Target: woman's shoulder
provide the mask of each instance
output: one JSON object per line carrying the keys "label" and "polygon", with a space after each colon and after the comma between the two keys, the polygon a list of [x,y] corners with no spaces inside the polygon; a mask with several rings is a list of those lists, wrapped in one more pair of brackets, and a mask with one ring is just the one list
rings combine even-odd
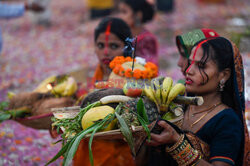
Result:
{"label": "woman's shoulder", "polygon": [[143,29],[143,31],[138,35],[138,39],[139,41],[142,40],[155,40],[156,41],[157,40],[155,35],[148,30],[147,29]]}
{"label": "woman's shoulder", "polygon": [[208,121],[198,132],[202,133],[202,132],[206,131],[205,132],[211,131],[209,132],[215,133],[228,130],[232,131],[233,130],[238,130],[239,133],[241,131],[243,127],[242,123],[240,119],[233,109],[231,108],[227,108],[221,111]]}
{"label": "woman's shoulder", "polygon": [[232,108],[227,108],[221,111],[212,118],[211,121],[230,121],[232,120],[237,122],[241,122],[240,119],[236,113]]}

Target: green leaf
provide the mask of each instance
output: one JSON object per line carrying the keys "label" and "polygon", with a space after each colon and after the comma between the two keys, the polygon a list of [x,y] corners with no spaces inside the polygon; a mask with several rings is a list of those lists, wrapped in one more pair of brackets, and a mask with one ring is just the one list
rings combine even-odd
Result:
{"label": "green leaf", "polygon": [[50,164],[55,161],[66,152],[68,147],[70,144],[70,142],[67,142],[66,145],[63,146],[60,150],[50,161],[45,164],[45,166],[49,165]]}
{"label": "green leaf", "polygon": [[2,113],[4,114],[0,114],[0,123],[11,118],[11,115],[10,114]]}
{"label": "green leaf", "polygon": [[147,125],[148,123],[149,125],[148,115],[147,117],[146,110],[142,99],[141,97],[137,103],[137,111],[138,115],[139,115],[143,118]]}
{"label": "green leaf", "polygon": [[115,114],[120,124],[120,129],[127,142],[130,147],[130,148],[132,152],[134,156],[135,154],[134,141],[132,133],[130,129],[124,119],[116,112],[115,113]]}
{"label": "green leaf", "polygon": [[99,124],[97,128],[95,129],[94,130],[91,135],[89,141],[89,156],[90,162],[92,166],[94,165],[93,156],[92,150],[91,146],[92,148],[92,143],[94,136],[95,133],[101,129],[103,129],[107,127],[111,122],[113,119],[114,121],[114,116],[115,118],[114,114],[108,114]]}
{"label": "green leaf", "polygon": [[177,83],[181,83],[181,84],[185,85],[185,80],[181,79],[177,81]]}
{"label": "green leaf", "polygon": [[1,103],[0,101],[0,110],[5,111],[7,108],[9,104],[10,103],[6,101],[2,101]]}
{"label": "green leaf", "polygon": [[97,131],[103,127],[103,125],[108,125],[107,122],[111,122],[111,119],[114,118],[114,114],[109,114],[101,121],[99,121],[91,126],[85,130],[84,130],[78,135],[76,136],[78,137],[74,137],[75,139],[74,138],[72,145],[67,149],[69,149],[66,153],[64,160],[63,165],[69,165],[73,158],[80,143],[80,142],[83,138],[85,136],[90,133],[96,132]]}
{"label": "green leaf", "polygon": [[68,148],[68,152],[67,152],[65,157],[64,160],[63,165],[69,165],[71,162],[75,154],[80,143],[80,142],[84,136],[94,131],[94,130],[97,126],[98,123],[95,124],[87,129],[82,131],[77,137],[74,137],[76,138],[70,141],[71,142],[71,146]]}
{"label": "green leaf", "polygon": [[151,138],[150,131],[148,127],[146,122],[145,121],[141,116],[137,114],[137,117],[140,123],[144,129],[147,134],[148,138],[149,141]]}

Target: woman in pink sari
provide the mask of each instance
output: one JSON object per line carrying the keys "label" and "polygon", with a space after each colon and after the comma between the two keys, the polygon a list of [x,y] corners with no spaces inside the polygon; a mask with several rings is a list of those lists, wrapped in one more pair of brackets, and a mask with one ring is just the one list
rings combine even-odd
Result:
{"label": "woman in pink sari", "polygon": [[148,22],[152,20],[154,15],[154,9],[153,5],[149,3],[145,0],[122,0],[119,5],[119,17],[122,19],[130,26],[133,36],[137,36],[136,52],[136,56],[138,56],[144,58],[148,61],[152,62],[158,65],[158,43],[156,37],[149,31],[145,29],[143,25]]}

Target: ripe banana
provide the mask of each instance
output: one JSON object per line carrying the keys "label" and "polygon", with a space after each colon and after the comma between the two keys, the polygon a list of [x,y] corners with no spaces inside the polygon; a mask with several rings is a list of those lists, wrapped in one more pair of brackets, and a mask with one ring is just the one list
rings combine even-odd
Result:
{"label": "ripe banana", "polygon": [[53,82],[56,81],[56,76],[51,76],[42,81],[34,91],[35,92],[46,93],[50,91],[52,89],[48,89],[47,86],[48,84]]}
{"label": "ripe banana", "polygon": [[154,95],[158,105],[162,104],[161,103],[161,90],[162,82],[164,79],[164,77],[160,76],[151,80],[151,88],[153,89]]}
{"label": "ripe banana", "polygon": [[163,80],[161,92],[162,96],[162,103],[163,105],[166,104],[168,96],[169,93],[172,87],[173,82],[172,78],[168,77],[164,77],[166,78]]}
{"label": "ripe banana", "polygon": [[149,99],[157,104],[157,102],[154,95],[154,92],[151,86],[148,86],[146,84],[143,90],[143,92]]}
{"label": "ripe banana", "polygon": [[174,85],[171,89],[168,96],[166,104],[167,106],[169,105],[171,101],[175,99],[177,95],[183,95],[185,92],[185,86],[183,84],[179,83],[178,83]]}
{"label": "ripe banana", "polygon": [[64,93],[63,91],[62,96],[71,96],[76,92],[77,88],[77,84],[74,78],[73,77],[69,77],[67,80],[67,86],[65,88]]}
{"label": "ripe banana", "polygon": [[52,88],[51,93],[57,96],[62,96],[63,93],[68,84],[68,81],[65,81],[61,83]]}

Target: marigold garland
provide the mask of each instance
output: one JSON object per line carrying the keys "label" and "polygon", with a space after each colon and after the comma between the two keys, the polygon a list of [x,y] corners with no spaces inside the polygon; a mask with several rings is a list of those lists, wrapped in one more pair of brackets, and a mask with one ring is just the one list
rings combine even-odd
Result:
{"label": "marigold garland", "polygon": [[154,63],[150,62],[148,62],[144,65],[145,69],[146,70],[135,69],[133,72],[131,68],[125,70],[123,66],[122,68],[122,64],[126,62],[131,62],[133,61],[131,57],[116,56],[110,63],[109,66],[113,71],[116,74],[123,77],[132,78],[132,77],[136,79],[150,79],[156,77],[158,74],[158,68]]}

